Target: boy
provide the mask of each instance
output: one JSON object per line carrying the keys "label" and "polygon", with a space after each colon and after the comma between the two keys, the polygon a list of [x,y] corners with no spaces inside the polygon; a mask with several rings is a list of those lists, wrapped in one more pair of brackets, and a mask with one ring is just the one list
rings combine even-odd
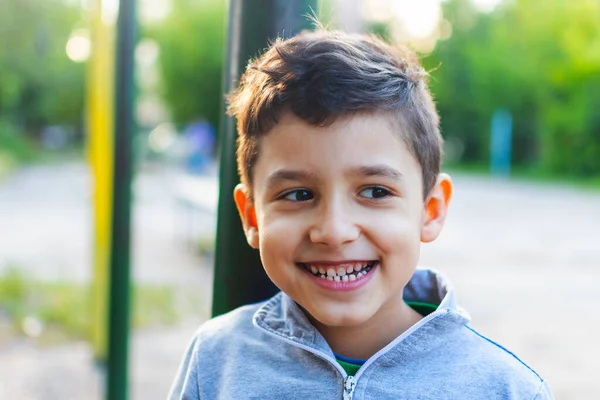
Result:
{"label": "boy", "polygon": [[443,276],[432,270],[416,269],[421,243],[435,240],[443,226],[452,190],[450,177],[440,172],[442,140],[438,128],[438,117],[426,84],[426,74],[412,53],[405,49],[396,49],[372,37],[319,30],[274,43],[266,53],[249,65],[238,89],[230,97],[230,113],[237,118],[239,135],[237,159],[241,182],[233,193],[249,245],[259,250],[264,270],[282,292],[262,304],[245,306],[205,323],[196,333],[171,390],[170,399],[553,399],[546,381],[512,354],[468,327],[469,317],[456,303],[453,289]]}

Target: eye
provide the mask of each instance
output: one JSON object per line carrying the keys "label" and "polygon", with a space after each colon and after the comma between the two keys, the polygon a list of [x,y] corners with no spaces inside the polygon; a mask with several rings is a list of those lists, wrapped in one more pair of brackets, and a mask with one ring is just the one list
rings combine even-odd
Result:
{"label": "eye", "polygon": [[303,189],[297,189],[284,193],[279,199],[291,201],[296,202],[302,202],[311,200],[315,197],[311,191]]}
{"label": "eye", "polygon": [[374,187],[369,187],[364,189],[360,191],[359,195],[362,197],[372,199],[377,199],[387,197],[391,195],[391,191],[388,190],[382,187],[376,186],[372,186]]}

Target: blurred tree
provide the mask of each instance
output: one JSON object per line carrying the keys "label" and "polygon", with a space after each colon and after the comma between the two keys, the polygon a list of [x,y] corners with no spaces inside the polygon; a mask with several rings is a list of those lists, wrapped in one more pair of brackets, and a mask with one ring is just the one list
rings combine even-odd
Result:
{"label": "blurred tree", "polygon": [[536,10],[545,14],[545,18],[536,18],[537,28],[550,34],[542,38],[537,29],[531,32],[547,51],[536,62],[545,68],[540,68],[545,84],[541,90],[540,135],[541,159],[544,167],[552,172],[587,177],[598,176],[600,172],[600,23],[600,3],[596,0],[580,0],[576,1],[554,0],[552,9],[545,3],[541,8],[539,3],[529,0],[522,2],[532,15]]}
{"label": "blurred tree", "polygon": [[181,126],[190,122],[203,119],[217,127],[220,119],[221,93],[221,79],[225,46],[225,36],[226,6],[224,0],[173,0],[172,11],[168,17],[158,25],[149,27],[146,31],[146,35],[156,40],[160,47],[159,66],[162,84],[162,96],[170,110],[172,121]]}
{"label": "blurred tree", "polygon": [[[596,0],[547,0],[543,2],[532,0],[504,1],[491,13],[479,12],[469,0],[448,0],[442,3],[444,16],[452,26],[452,35],[446,40],[440,41],[435,49],[424,61],[427,69],[439,68],[433,74],[431,85],[439,107],[444,135],[462,146],[461,162],[487,163],[489,159],[490,125],[492,113],[498,108],[508,109],[513,117],[513,161],[515,165],[538,168],[548,172],[588,176],[600,173],[600,114],[596,110],[600,109],[600,23],[600,3]],[[147,31],[159,44],[163,99],[170,108],[173,121],[180,125],[205,118],[214,125],[218,125],[224,40],[225,0],[174,0],[172,12],[165,21]],[[370,30],[386,35],[386,26],[370,26]],[[328,1],[323,1],[320,13],[326,15]]]}
{"label": "blurred tree", "polygon": [[0,1],[0,120],[6,131],[14,130],[36,137],[45,125],[53,124],[80,125],[82,118],[84,65],[75,63],[68,58],[65,49],[68,40],[74,27],[80,20],[80,8],[61,0],[20,0],[18,1]]}
{"label": "blurred tree", "polygon": [[453,33],[449,39],[438,43],[437,47],[425,61],[426,67],[431,68],[441,65],[435,72],[430,86],[436,97],[442,119],[442,127],[447,138],[459,139],[465,146],[461,161],[482,163],[488,161],[490,120],[493,110],[501,107],[510,110],[513,115],[514,125],[513,159],[516,164],[534,166],[549,172],[585,176],[600,173],[600,90],[600,4],[597,0],[549,0],[542,2],[531,0],[519,0],[501,3],[492,13],[479,13],[468,0],[449,0],[443,4],[444,17],[452,23]]}

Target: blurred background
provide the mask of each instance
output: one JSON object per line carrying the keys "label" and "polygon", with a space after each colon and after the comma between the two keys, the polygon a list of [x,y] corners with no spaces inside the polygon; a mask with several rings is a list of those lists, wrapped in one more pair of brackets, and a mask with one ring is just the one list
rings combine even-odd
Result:
{"label": "blurred background", "polygon": [[[473,317],[473,326],[513,351],[549,381],[557,399],[600,399],[600,387],[595,376],[600,370],[600,244],[600,3],[596,0],[321,0],[317,13],[328,26],[356,32],[373,32],[394,43],[407,44],[418,51],[431,75],[430,87],[438,105],[445,142],[445,168],[453,175],[456,189],[446,229],[436,242],[423,246],[421,264],[443,270],[456,285],[459,301]],[[98,176],[108,166],[93,138],[89,115],[103,112],[95,103],[91,90],[110,93],[114,85],[108,69],[91,62],[94,42],[110,48],[119,1],[102,1],[102,10],[95,10],[91,0],[0,0],[0,399],[103,399],[103,373],[95,361],[94,322],[94,265],[98,258],[97,193]],[[210,316],[218,186],[217,171],[223,64],[226,42],[227,2],[223,0],[138,0],[138,43],[135,50],[136,98],[135,171],[132,220],[132,325],[130,391],[133,399],[164,399],[185,348],[196,327]],[[107,74],[99,80],[91,78],[95,67]],[[96,32],[105,32],[100,41],[91,41]]]}

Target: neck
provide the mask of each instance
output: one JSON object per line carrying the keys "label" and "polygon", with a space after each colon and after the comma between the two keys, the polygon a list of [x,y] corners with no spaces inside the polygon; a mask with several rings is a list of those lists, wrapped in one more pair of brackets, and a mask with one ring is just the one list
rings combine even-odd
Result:
{"label": "neck", "polygon": [[320,332],[328,343],[334,353],[355,359],[366,360],[372,356],[416,323],[423,317],[407,305],[404,301],[400,300],[399,304],[382,307],[370,320],[355,326],[326,326],[309,316],[312,323]]}

